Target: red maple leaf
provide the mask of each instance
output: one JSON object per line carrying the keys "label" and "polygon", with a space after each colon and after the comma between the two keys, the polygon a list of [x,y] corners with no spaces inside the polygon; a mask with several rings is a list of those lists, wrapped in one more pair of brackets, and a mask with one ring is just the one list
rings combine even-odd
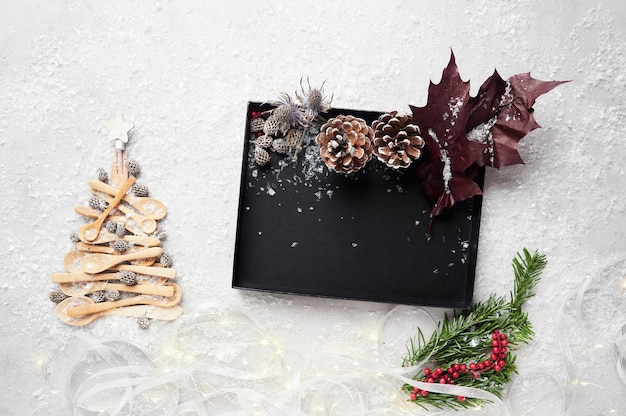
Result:
{"label": "red maple leaf", "polygon": [[414,123],[418,125],[431,158],[419,168],[418,175],[424,179],[423,190],[434,203],[431,213],[432,217],[439,215],[442,211],[458,202],[482,194],[481,189],[472,179],[475,166],[489,165],[497,168],[523,162],[517,150],[518,141],[529,132],[539,127],[534,118],[532,107],[538,97],[566,81],[540,81],[532,78],[529,73],[515,75],[506,81],[496,72],[483,83],[475,97],[470,97],[470,83],[461,80],[452,52],[449,64],[444,70],[439,84],[430,83],[427,104],[423,107],[410,106]]}
{"label": "red maple leaf", "polygon": [[504,81],[496,71],[481,87],[477,96],[469,101],[473,110],[471,120],[467,127],[467,138],[471,141],[479,142],[487,145],[486,152],[477,160],[477,164],[491,166],[499,169],[505,166],[524,163],[517,150],[517,146],[520,140],[531,131],[540,127],[535,120],[532,107],[539,96],[548,92],[557,86],[568,81],[541,81],[532,78],[529,73],[515,75]]}
{"label": "red maple leaf", "polygon": [[450,62],[444,70],[439,84],[430,83],[427,104],[423,107],[410,106],[413,114],[413,120],[419,127],[430,156],[430,161],[425,163],[419,171],[424,179],[423,188],[431,200],[435,201],[431,216],[439,215],[445,208],[450,207],[456,202],[482,194],[480,187],[464,173],[482,155],[486,145],[481,143],[468,141],[466,137],[466,130],[470,115],[468,104],[470,100],[470,84],[461,80],[453,54],[451,54]]}

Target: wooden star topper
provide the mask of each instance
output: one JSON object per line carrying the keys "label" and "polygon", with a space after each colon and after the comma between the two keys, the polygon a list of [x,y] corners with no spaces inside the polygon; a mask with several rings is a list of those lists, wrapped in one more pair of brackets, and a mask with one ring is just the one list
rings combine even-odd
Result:
{"label": "wooden star topper", "polygon": [[115,141],[115,147],[118,149],[123,150],[126,143],[128,143],[128,133],[134,128],[134,124],[124,120],[123,116],[120,111],[114,119],[106,123],[106,125],[109,130],[109,140]]}

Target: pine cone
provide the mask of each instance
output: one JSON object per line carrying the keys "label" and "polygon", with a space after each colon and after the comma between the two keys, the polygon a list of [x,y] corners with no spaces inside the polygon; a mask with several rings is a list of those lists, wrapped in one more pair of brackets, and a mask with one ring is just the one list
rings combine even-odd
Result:
{"label": "pine cone", "polygon": [[288,151],[289,147],[284,139],[280,138],[273,140],[271,148],[277,153],[280,154],[284,154]]}
{"label": "pine cone", "polygon": [[152,236],[160,240],[163,240],[167,238],[167,234],[164,228],[157,228],[152,234]]}
{"label": "pine cone", "polygon": [[106,297],[106,293],[104,290],[101,290],[99,291],[94,292],[88,296],[95,302],[98,303],[104,302],[107,300]]}
{"label": "pine cone", "polygon": [[123,253],[127,250],[129,246],[127,242],[123,240],[117,240],[110,243],[109,242],[109,247],[113,248],[117,253]]}
{"label": "pine cone", "polygon": [[256,162],[259,166],[263,166],[267,165],[270,161],[270,156],[268,152],[264,149],[260,147],[255,147],[254,156]]}
{"label": "pine cone", "polygon": [[320,132],[315,139],[320,149],[320,153],[323,160],[328,167],[338,173],[348,174],[360,170],[371,159],[372,149],[373,130],[367,124],[364,120],[350,115],[346,116],[341,115],[331,119],[321,127]]}
{"label": "pine cone", "polygon": [[394,111],[382,115],[371,124],[374,131],[374,153],[380,161],[395,169],[408,167],[412,162],[421,156],[421,150],[424,146],[425,142],[419,134],[419,130],[417,126],[411,123],[412,119],[409,115],[398,115],[398,111]]}
{"label": "pine cone", "polygon": [[257,117],[250,121],[250,131],[254,133],[263,131],[265,121],[262,117]]}
{"label": "pine cone", "polygon": [[54,290],[49,293],[49,297],[51,301],[55,303],[59,303],[66,299],[67,297],[62,291],[58,290]]}
{"label": "pine cone", "polygon": [[264,149],[270,148],[272,144],[274,139],[272,136],[268,135],[264,135],[259,137],[258,137],[255,142],[256,146],[260,147]]}
{"label": "pine cone", "polygon": [[106,290],[105,293],[105,297],[107,301],[115,301],[119,299],[121,295],[119,290],[118,290],[112,289],[114,290]]}
{"label": "pine cone", "polygon": [[106,183],[108,182],[108,175],[107,171],[103,168],[98,168],[97,171],[97,177],[99,181]]}
{"label": "pine cone", "polygon": [[140,317],[138,318],[137,319],[137,324],[139,328],[145,330],[149,329],[151,322],[149,318],[145,317]]}
{"label": "pine cone", "polygon": [[99,211],[103,211],[107,208],[107,204],[105,200],[95,195],[93,195],[89,198],[88,203],[89,207],[90,207],[95,210]]}
{"label": "pine cone", "polygon": [[148,197],[149,195],[149,189],[146,185],[137,183],[134,183],[131,188],[131,193],[136,196],[139,197]]}
{"label": "pine cone", "polygon": [[127,170],[128,168],[128,173],[133,176],[138,177],[141,171],[139,163],[135,160],[134,159],[130,159],[126,162]]}
{"label": "pine cone", "polygon": [[123,270],[116,273],[116,277],[120,280],[120,282],[126,285],[131,286],[135,285],[137,282],[136,278],[136,274],[134,272],[126,270]]}
{"label": "pine cone", "polygon": [[270,115],[264,124],[263,131],[266,135],[275,135],[279,130],[280,132],[281,124],[278,119],[278,118],[273,115]]}
{"label": "pine cone", "polygon": [[303,135],[303,131],[296,128],[291,128],[285,137],[285,140],[288,146],[288,151],[290,152],[299,151],[301,148],[301,143]]}
{"label": "pine cone", "polygon": [[159,262],[162,266],[168,268],[172,267],[173,263],[173,261],[172,256],[168,253],[162,253],[160,257]]}
{"label": "pine cone", "polygon": [[116,229],[115,234],[120,237],[123,237],[125,234],[126,236],[126,230],[123,224],[117,223],[116,224]]}
{"label": "pine cone", "polygon": [[110,220],[106,220],[103,225],[104,228],[108,231],[112,233],[116,233],[117,229],[117,223],[114,223],[116,222]]}

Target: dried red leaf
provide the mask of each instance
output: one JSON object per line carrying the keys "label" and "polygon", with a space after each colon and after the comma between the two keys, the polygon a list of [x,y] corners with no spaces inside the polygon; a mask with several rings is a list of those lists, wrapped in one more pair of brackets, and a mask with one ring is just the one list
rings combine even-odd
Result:
{"label": "dried red leaf", "polygon": [[413,114],[413,122],[419,126],[431,159],[421,166],[418,173],[424,180],[422,189],[434,203],[431,213],[433,217],[460,201],[483,193],[468,172],[471,167],[489,165],[497,168],[523,162],[517,150],[518,141],[529,132],[539,127],[534,118],[532,107],[538,97],[566,81],[540,81],[532,78],[529,73],[516,75],[504,81],[496,71],[483,84],[475,97],[470,97],[470,82],[462,81],[452,52],[449,64],[444,70],[439,84],[430,83],[427,104],[423,107],[410,106]]}

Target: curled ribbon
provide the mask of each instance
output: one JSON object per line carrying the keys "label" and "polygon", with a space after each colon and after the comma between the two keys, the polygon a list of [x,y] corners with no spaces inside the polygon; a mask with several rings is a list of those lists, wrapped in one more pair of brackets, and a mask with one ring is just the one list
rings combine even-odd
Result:
{"label": "curled ribbon", "polygon": [[[500,414],[508,415],[517,409],[520,415],[538,414],[531,412],[555,394],[561,404],[549,414],[564,415],[571,411],[577,396],[584,387],[598,393],[603,387],[579,379],[580,373],[575,363],[573,345],[565,341],[560,345],[570,381],[581,381],[568,391],[550,374],[533,371],[533,377],[540,376],[550,387],[529,406],[513,408],[509,397],[504,401],[484,390],[456,385],[444,385],[420,382],[409,378],[424,368],[430,357],[406,367],[396,364],[391,357],[401,357],[407,344],[407,334],[414,334],[417,327],[422,329],[427,340],[431,332],[437,336],[435,319],[424,309],[404,306],[393,307],[381,320],[373,355],[342,355],[320,348],[311,358],[299,352],[297,346],[288,347],[273,339],[255,319],[244,311],[212,303],[200,311],[183,316],[176,323],[170,338],[165,338],[156,353],[149,353],[126,341],[101,341],[83,337],[81,341],[89,343],[83,354],[69,368],[64,393],[76,416],[103,413],[110,415],[132,414],[133,410],[141,409],[144,415],[192,415],[217,414],[228,416],[246,416],[252,408],[273,416],[398,414],[417,413],[421,410],[407,401],[399,390],[399,382],[432,392],[483,399],[493,402]],[[607,282],[589,279],[562,309],[562,328],[593,326],[593,315],[586,316],[586,310],[594,311],[592,303],[603,299],[604,292],[596,292]],[[612,336],[619,380],[626,384],[626,323],[622,323]],[[523,390],[521,376],[513,382],[509,394]]]}

